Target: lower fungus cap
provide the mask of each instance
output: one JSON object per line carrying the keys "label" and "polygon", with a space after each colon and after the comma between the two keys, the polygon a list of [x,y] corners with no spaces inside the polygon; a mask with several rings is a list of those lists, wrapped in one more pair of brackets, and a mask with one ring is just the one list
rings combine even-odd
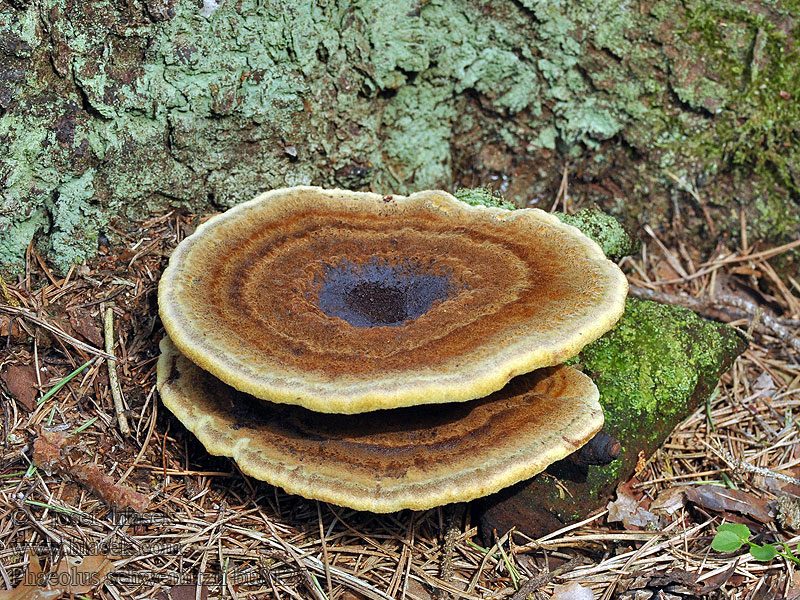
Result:
{"label": "lower fungus cap", "polygon": [[483,497],[531,476],[583,446],[604,424],[597,389],[588,377],[567,366],[545,368],[513,379],[506,387],[486,398],[461,403],[401,408],[356,415],[329,415],[298,407],[264,401],[235,390],[192,363],[165,336],[157,368],[158,389],[164,403],[190,431],[194,433],[211,454],[232,457],[244,473],[305,497],[361,510],[388,512],[404,509],[421,509]]}
{"label": "lower fungus cap", "polygon": [[420,192],[407,197],[299,187],[271,191],[209,220],[176,248],[159,284],[159,310],[168,335],[188,358],[238,390],[275,402],[295,404],[320,412],[351,413],[420,404],[472,400],[499,390],[512,376],[563,362],[612,327],[623,311],[628,282],[617,266],[607,260],[598,246],[578,230],[535,208],[515,211],[467,205],[444,192]]}

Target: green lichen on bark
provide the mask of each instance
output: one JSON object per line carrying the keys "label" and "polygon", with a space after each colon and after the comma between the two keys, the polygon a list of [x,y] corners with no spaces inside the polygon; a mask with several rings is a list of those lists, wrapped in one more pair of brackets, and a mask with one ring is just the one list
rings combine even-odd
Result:
{"label": "green lichen on bark", "polygon": [[[800,14],[797,1],[775,4],[762,0],[758,12],[731,3],[669,0],[634,6],[617,0],[495,2],[362,0],[354,3],[223,1],[216,9],[188,0],[143,0],[137,3],[83,2],[76,0],[0,0],[0,140],[7,152],[0,159],[0,265],[19,270],[24,249],[35,233],[60,269],[93,253],[94,227],[106,220],[136,216],[180,204],[199,210],[227,208],[266,188],[306,183],[399,193],[434,187],[450,189],[489,181],[515,205],[549,207],[566,159],[571,168],[570,192],[614,211],[659,225],[672,206],[682,206],[684,215],[697,209],[690,195],[674,189],[669,170],[701,190],[720,227],[738,231],[738,201],[747,207],[752,236],[779,238],[800,231],[797,215],[797,47],[791,44]],[[93,196],[79,207],[60,192],[91,170]],[[88,210],[92,215],[70,243],[56,232],[56,215],[77,220]]]}

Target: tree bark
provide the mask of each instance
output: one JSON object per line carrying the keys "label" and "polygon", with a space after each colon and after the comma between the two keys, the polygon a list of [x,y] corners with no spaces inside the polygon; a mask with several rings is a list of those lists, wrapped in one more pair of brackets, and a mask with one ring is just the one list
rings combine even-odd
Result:
{"label": "tree bark", "polygon": [[629,221],[696,233],[704,229],[738,235],[743,208],[750,239],[785,240],[800,233],[800,124],[800,62],[797,45],[799,8],[793,3],[676,0],[628,2],[390,0],[279,2],[229,0],[0,0],[0,266],[19,271],[27,244],[35,238],[61,272],[94,254],[100,232],[114,237],[113,220],[182,205],[201,211],[226,208],[270,187],[307,183],[391,193],[491,184],[519,206],[550,207],[566,167],[571,198],[597,203]]}

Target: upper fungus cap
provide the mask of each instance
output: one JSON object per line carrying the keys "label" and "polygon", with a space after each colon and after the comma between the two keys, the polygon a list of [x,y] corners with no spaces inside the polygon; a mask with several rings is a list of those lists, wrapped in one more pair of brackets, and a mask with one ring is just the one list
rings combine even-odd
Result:
{"label": "upper fungus cap", "polygon": [[305,187],[273,190],[210,219],[176,248],[159,284],[159,309],[164,326],[175,344],[190,360],[240,391],[276,402],[297,404],[320,412],[351,413],[419,404],[464,401],[489,395],[518,374],[563,362],[612,327],[623,312],[628,283],[618,267],[606,259],[599,247],[579,230],[538,209],[508,210],[468,205],[441,191],[426,191],[403,197]]}
{"label": "upper fungus cap", "polygon": [[164,404],[201,442],[211,454],[233,457],[243,472],[302,496],[361,510],[388,512],[404,509],[421,509],[479,498],[530,477],[581,447],[603,426],[603,415],[597,389],[587,376],[567,366],[546,368],[521,376],[487,398],[456,404],[409,407],[357,415],[332,415],[260,400],[231,388],[181,355],[167,336],[162,341],[157,370],[158,387]]}

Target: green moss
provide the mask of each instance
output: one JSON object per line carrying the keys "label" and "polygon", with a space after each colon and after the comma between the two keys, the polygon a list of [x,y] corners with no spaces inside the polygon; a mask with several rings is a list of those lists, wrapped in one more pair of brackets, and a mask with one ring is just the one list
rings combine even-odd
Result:
{"label": "green moss", "polygon": [[630,449],[641,449],[649,456],[678,422],[690,414],[711,392],[723,370],[744,348],[743,339],[727,326],[705,320],[690,310],[628,297],[625,313],[614,329],[584,349],[578,357],[584,371],[590,375],[598,387],[606,421],[605,431],[623,442],[623,458],[608,465],[589,469],[584,489],[594,498],[608,492],[609,484],[629,475],[638,457]]}
{"label": "green moss", "polygon": [[[615,218],[596,208],[586,208],[573,215],[556,212],[552,213],[563,222],[576,227],[598,244],[610,260],[617,261],[623,257],[639,251],[640,241],[629,234]],[[482,205],[512,210],[517,208],[514,204],[504,199],[502,195],[487,186],[476,188],[462,188],[453,193],[457,198],[471,205]]]}
{"label": "green moss", "polygon": [[564,223],[575,226],[599,245],[610,260],[617,261],[623,257],[636,253],[641,245],[639,240],[631,236],[615,218],[596,208],[586,208],[573,215],[569,215],[562,213],[553,213]]}
{"label": "green moss", "polygon": [[[565,522],[580,520],[604,505],[619,483],[627,480],[633,473],[640,455],[647,457],[653,453],[680,421],[690,415],[709,396],[722,374],[746,347],[743,337],[730,327],[703,319],[690,310],[629,297],[623,316],[614,328],[592,344],[585,347],[578,357],[577,364],[597,385],[605,417],[604,431],[622,443],[622,455],[607,466],[576,467],[571,461],[562,461],[551,466],[546,475],[536,477],[493,500],[482,518],[483,526],[505,531],[513,526],[533,537],[538,537],[561,526]],[[559,485],[553,485],[552,476],[559,479]]]}
{"label": "green moss", "polygon": [[454,195],[460,200],[474,206],[481,205],[511,210],[516,209],[515,205],[507,201],[498,193],[487,186],[476,188],[462,188],[455,191]]}
{"label": "green moss", "polygon": [[615,328],[581,352],[580,360],[586,373],[591,375],[599,389],[608,427],[613,434],[624,439],[645,436],[649,442],[664,434],[699,401],[695,396],[700,382],[716,381],[723,364],[741,345],[741,339],[723,324],[705,321],[693,311],[629,297],[624,315]]}
{"label": "green moss", "polygon": [[706,57],[704,67],[707,77],[695,79],[699,84],[677,93],[692,106],[702,106],[715,113],[715,118],[698,129],[697,123],[683,123],[685,139],[675,139],[676,151],[697,157],[705,170],[715,172],[730,170],[736,178],[751,188],[751,235],[755,237],[779,238],[790,235],[800,227],[800,213],[797,209],[800,191],[800,48],[794,41],[800,33],[800,1],[786,2],[778,11],[779,17],[770,19],[744,5],[726,2],[695,2],[687,4],[687,22],[681,33],[685,43],[699,50]]}

